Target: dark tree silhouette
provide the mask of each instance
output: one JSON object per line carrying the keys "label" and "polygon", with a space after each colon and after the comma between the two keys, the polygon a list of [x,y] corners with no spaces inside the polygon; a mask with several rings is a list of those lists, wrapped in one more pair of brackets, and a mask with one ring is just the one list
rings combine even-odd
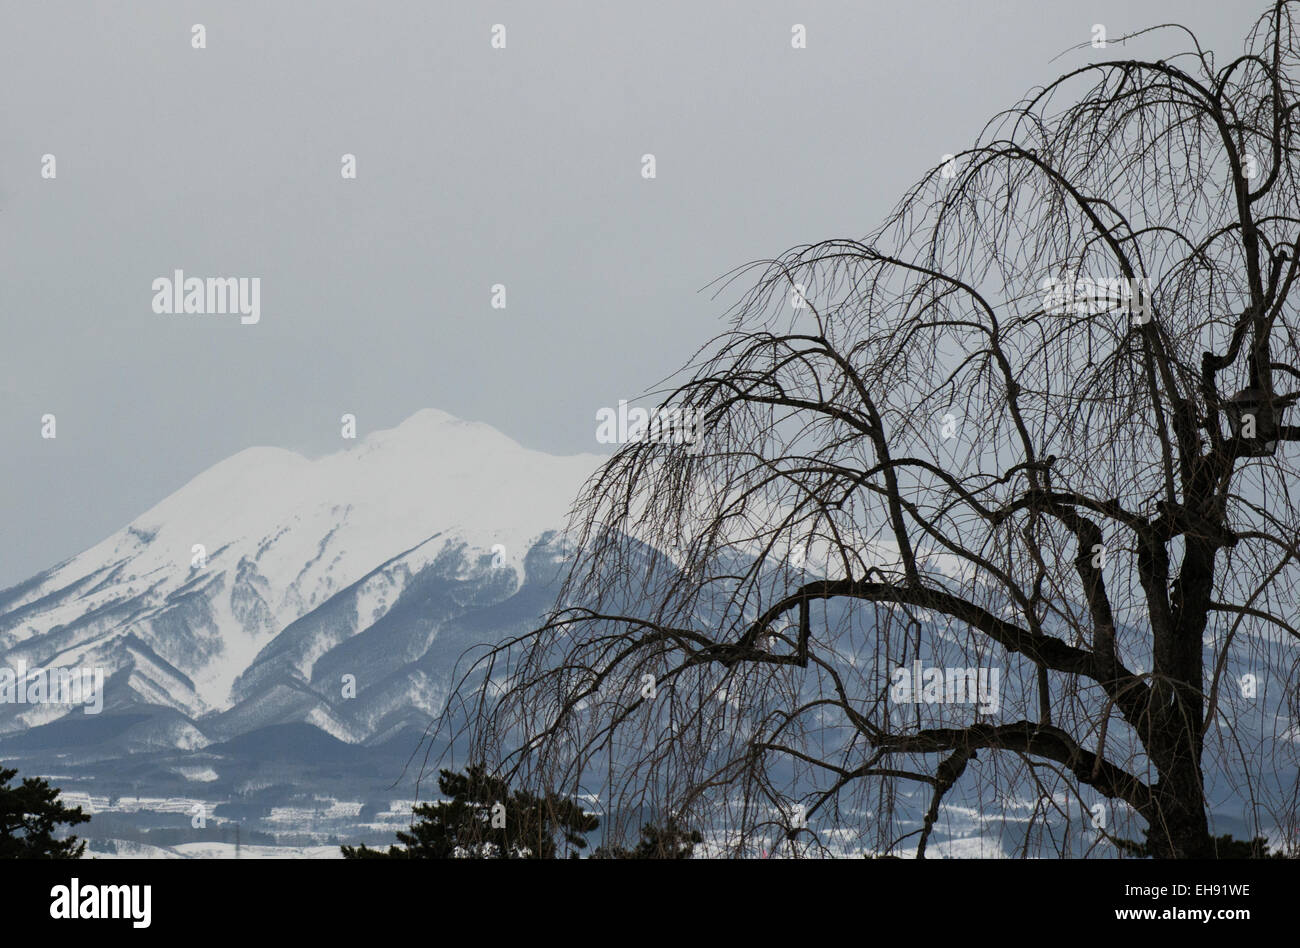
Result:
{"label": "dark tree silhouette", "polygon": [[649,822],[642,827],[639,843],[631,849],[615,846],[598,848],[593,854],[593,858],[632,859],[691,859],[694,855],[695,847],[703,842],[703,835],[697,830],[685,830],[671,820],[662,827]]}
{"label": "dark tree silhouette", "polygon": [[58,800],[59,791],[42,778],[24,778],[20,786],[10,787],[10,781],[18,774],[15,769],[0,768],[0,858],[81,858],[86,844],[72,835],[57,840],[54,835],[60,825],[74,826],[92,819],[78,807],[68,808]]}
{"label": "dark tree silhouette", "polygon": [[599,818],[585,812],[575,800],[538,797],[523,791],[511,791],[506,782],[473,765],[463,773],[442,770],[439,779],[440,791],[450,799],[436,803],[417,805],[413,811],[415,818],[409,832],[397,832],[398,841],[406,847],[390,846],[388,851],[342,846],[343,858],[392,858],[555,859],[561,842],[572,858],[588,846],[585,836],[599,827]]}
{"label": "dark tree silhouette", "polygon": [[[956,795],[1006,809],[1016,800],[1024,848],[1065,853],[1085,835],[1094,846],[1134,829],[1154,857],[1212,856],[1206,774],[1250,803],[1245,821],[1295,834],[1297,585],[1300,521],[1291,498],[1300,428],[1287,419],[1300,394],[1295,287],[1300,258],[1296,0],[1282,0],[1254,24],[1242,55],[1220,62],[1180,25],[1161,26],[1123,39],[1124,50],[1172,38],[1187,52],[1146,61],[1101,51],[991,121],[975,144],[927,173],[871,236],[806,245],[728,276],[747,280],[730,325],[665,390],[665,403],[699,417],[704,439],[689,450],[651,437],[625,445],[586,487],[571,534],[575,557],[559,605],[541,629],[492,650],[480,666],[498,685],[467,677],[448,715],[468,727],[477,759],[549,792],[571,792],[598,779],[613,808],[654,807],[711,830],[732,853],[754,853],[776,828],[800,854],[855,836],[880,853],[911,837],[920,856]],[[892,675],[916,661],[1001,672],[998,706],[900,699]],[[914,825],[899,822],[903,795],[919,791]]]}

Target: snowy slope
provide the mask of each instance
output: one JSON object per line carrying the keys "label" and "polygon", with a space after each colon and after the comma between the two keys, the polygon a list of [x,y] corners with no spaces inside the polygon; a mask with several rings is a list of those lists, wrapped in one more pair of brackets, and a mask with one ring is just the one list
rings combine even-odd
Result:
{"label": "snowy slope", "polygon": [[[210,468],[114,535],[72,559],[0,594],[0,666],[99,666],[110,679],[107,707],[147,704],[172,708],[193,719],[232,709],[275,684],[280,689],[311,680],[316,662],[343,642],[378,626],[418,579],[427,587],[434,573],[452,588],[465,581],[507,598],[525,584],[527,559],[539,539],[563,527],[571,502],[601,459],[593,454],[559,458],[528,450],[491,428],[429,409],[417,413],[395,428],[374,433],[348,449],[314,460],[277,448],[250,448]],[[66,706],[0,705],[0,734],[38,725],[68,712]],[[418,661],[437,633],[427,622],[402,648],[403,663]],[[361,737],[318,708],[313,722],[340,737]],[[396,704],[428,686],[410,675]],[[233,687],[264,652],[269,656],[248,682]],[[196,566],[196,545],[201,545],[206,559]]]}

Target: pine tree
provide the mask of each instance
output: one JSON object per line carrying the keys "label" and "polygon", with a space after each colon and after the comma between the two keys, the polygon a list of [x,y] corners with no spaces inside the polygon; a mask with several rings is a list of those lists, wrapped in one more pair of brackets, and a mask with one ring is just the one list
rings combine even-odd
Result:
{"label": "pine tree", "polygon": [[642,827],[639,844],[633,849],[602,846],[595,851],[594,858],[636,859],[689,859],[693,857],[695,846],[703,842],[702,834],[697,830],[684,830],[675,821],[670,819],[663,827],[648,823]]}
{"label": "pine tree", "polygon": [[386,852],[362,847],[341,846],[344,858],[450,858],[557,859],[561,841],[572,859],[588,846],[585,836],[600,825],[597,816],[586,813],[577,801],[555,797],[538,797],[525,791],[511,791],[504,779],[489,775],[482,766],[472,766],[464,773],[440,770],[439,787],[446,800],[414,807],[414,820],[409,832],[397,832],[397,838],[406,848],[393,845]]}
{"label": "pine tree", "polygon": [[17,774],[17,770],[0,768],[0,858],[81,858],[86,844],[71,835],[63,839],[55,839],[53,834],[59,824],[75,825],[92,819],[79,807],[67,807],[58,801],[59,791],[42,778],[25,778],[19,786],[10,787],[9,783]]}

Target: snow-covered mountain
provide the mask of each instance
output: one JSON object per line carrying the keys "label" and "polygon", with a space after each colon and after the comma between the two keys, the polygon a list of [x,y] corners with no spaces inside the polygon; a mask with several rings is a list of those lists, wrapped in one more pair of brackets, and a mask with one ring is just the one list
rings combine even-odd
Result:
{"label": "snow-covered mountain", "polygon": [[[485,424],[464,422],[438,410],[422,410],[393,429],[376,432],[344,450],[313,460],[279,448],[249,448],[212,467],[92,549],[0,593],[0,666],[104,668],[105,713],[147,710],[127,741],[135,748],[198,748],[273,724],[308,723],[347,743],[378,740],[404,726],[424,726],[441,703],[449,671],[464,649],[521,629],[546,609],[559,556],[557,535],[583,482],[601,462],[597,455],[555,457],[526,449]],[[83,711],[66,705],[0,703],[0,735],[11,735]]]}
{"label": "snow-covered mountain", "polygon": [[[564,554],[558,537],[581,486],[603,459],[595,455],[556,457],[529,451],[489,427],[427,409],[338,453],[312,460],[277,448],[250,448],[214,466],[92,549],[0,593],[0,673],[19,666],[101,668],[105,677],[103,713],[87,715],[76,705],[4,701],[0,676],[0,763],[49,778],[95,818],[85,832],[101,853],[144,851],[138,847],[227,847],[236,840],[327,853],[338,840],[383,844],[408,823],[420,760],[408,767],[470,652],[532,628],[554,603]],[[981,840],[998,823],[1014,839],[1021,828],[1018,806],[1037,799],[1030,785],[1006,788],[1016,805],[987,814],[983,783],[951,795],[947,804]],[[1234,775],[1211,774],[1217,831],[1247,832]],[[1260,721],[1287,721],[1275,688],[1265,693],[1264,712],[1245,715],[1233,739],[1262,738]],[[1029,706],[1018,684],[1037,680],[1006,665],[1001,700],[1004,707]],[[960,642],[938,636],[931,664],[952,667],[968,664]],[[909,790],[894,803],[898,819],[917,821],[930,797]],[[1242,650],[1227,665],[1228,678],[1271,675]],[[1270,783],[1292,786],[1295,768],[1282,761]],[[809,548],[809,570],[824,563],[820,550]],[[875,561],[890,563],[891,551],[880,548]]]}

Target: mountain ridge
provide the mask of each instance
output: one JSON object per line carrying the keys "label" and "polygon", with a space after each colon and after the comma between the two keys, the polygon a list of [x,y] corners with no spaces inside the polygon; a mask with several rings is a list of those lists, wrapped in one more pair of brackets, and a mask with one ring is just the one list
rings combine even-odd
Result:
{"label": "mountain ridge", "polygon": [[[379,430],[339,451],[312,459],[280,447],[247,448],[213,465],[94,546],[0,592],[0,665],[103,667],[123,700],[171,708],[194,722],[219,721],[242,705],[249,725],[267,726],[267,713],[250,713],[248,703],[273,691],[281,708],[290,706],[336,738],[355,741],[369,737],[365,724],[340,719],[325,703],[307,709],[303,699],[324,686],[312,674],[321,658],[359,636],[383,643],[409,665],[417,662],[465,603],[500,603],[529,583],[528,568],[555,562],[553,544],[583,483],[604,458],[593,454],[554,456],[525,448],[485,423],[464,421],[437,409],[421,409],[393,428]],[[64,706],[0,704],[0,735],[50,723],[69,711]],[[412,672],[404,686],[415,706],[426,713],[438,690]],[[405,628],[382,622],[409,595],[426,599],[427,619],[404,605]],[[398,673],[393,661],[352,656],[359,669]],[[358,680],[358,698],[374,683]]]}

